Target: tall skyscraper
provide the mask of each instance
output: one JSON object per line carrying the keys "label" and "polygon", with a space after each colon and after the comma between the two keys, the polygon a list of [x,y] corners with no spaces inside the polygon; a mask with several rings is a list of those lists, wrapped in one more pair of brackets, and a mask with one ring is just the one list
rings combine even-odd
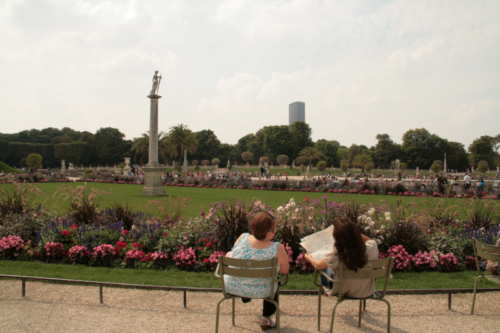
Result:
{"label": "tall skyscraper", "polygon": [[305,122],[305,103],[303,102],[294,102],[289,105],[289,125],[292,125],[294,122],[299,121]]}

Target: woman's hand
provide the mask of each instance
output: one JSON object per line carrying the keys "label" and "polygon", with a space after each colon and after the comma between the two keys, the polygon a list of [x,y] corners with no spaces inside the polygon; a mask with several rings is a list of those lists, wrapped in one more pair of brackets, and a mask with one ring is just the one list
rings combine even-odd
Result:
{"label": "woman's hand", "polygon": [[318,270],[322,270],[327,268],[328,266],[326,263],[325,259],[317,260],[313,258],[310,254],[306,253],[304,257],[308,261]]}

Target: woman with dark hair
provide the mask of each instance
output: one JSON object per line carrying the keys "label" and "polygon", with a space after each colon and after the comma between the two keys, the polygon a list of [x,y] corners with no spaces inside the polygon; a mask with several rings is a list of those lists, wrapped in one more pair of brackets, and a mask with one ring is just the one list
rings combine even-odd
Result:
{"label": "woman with dark hair", "polygon": [[[263,261],[277,257],[278,270],[279,274],[287,274],[289,270],[289,258],[282,244],[271,241],[276,232],[277,225],[275,216],[268,212],[264,212],[256,215],[251,222],[251,235],[247,233],[242,234],[236,241],[229,256],[233,258],[244,259],[259,260]],[[271,278],[246,278],[230,276],[225,276],[224,282],[227,293],[241,297],[244,303],[250,302],[251,298],[265,298],[273,295],[275,302],[277,294],[271,295]],[[276,312],[276,308],[274,304],[263,300],[263,317],[261,321],[261,329],[265,330],[276,327],[276,323],[272,321],[270,317]],[[277,290],[277,285],[274,289]]]}
{"label": "woman with dark hair", "polygon": [[[341,261],[346,269],[356,271],[364,267],[368,260],[374,260],[378,259],[378,248],[376,242],[362,234],[358,226],[353,222],[346,218],[336,218],[333,222],[334,229],[333,233],[334,243],[334,247],[332,252],[326,254],[324,259],[318,260],[314,259],[309,253],[304,256],[317,270],[326,270],[327,275],[334,276],[339,274],[339,265]],[[375,291],[375,283],[374,279],[344,279],[343,292],[345,296],[362,298],[371,296]],[[330,290],[325,290],[325,294],[332,295],[338,294],[339,290],[338,284],[329,285],[327,279],[322,279],[321,283]]]}

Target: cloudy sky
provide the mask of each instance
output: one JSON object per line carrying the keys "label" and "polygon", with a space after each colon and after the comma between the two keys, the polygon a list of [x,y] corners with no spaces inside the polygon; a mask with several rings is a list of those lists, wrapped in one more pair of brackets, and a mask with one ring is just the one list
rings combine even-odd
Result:
{"label": "cloudy sky", "polygon": [[94,132],[101,127],[118,127],[130,140],[149,129],[149,93],[154,70],[159,70],[163,77],[160,88],[160,131],[184,122],[194,131],[212,129],[222,142],[236,143],[239,138],[264,126],[288,124],[288,105],[296,100],[306,102],[306,121],[313,129],[313,139],[334,139],[344,145],[357,144],[374,145],[378,133],[387,133],[397,142],[401,142],[402,134],[409,129],[424,127],[444,138],[468,145],[478,136],[500,134],[500,1],[455,1],[419,0],[385,1],[255,0],[199,1],[179,0],[138,1],[0,0],[0,132],[12,133],[31,128],[64,127]]}

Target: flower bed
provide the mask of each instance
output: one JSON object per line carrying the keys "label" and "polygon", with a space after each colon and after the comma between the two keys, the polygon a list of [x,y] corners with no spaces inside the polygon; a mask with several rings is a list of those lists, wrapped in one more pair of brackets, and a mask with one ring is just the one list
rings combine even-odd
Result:
{"label": "flower bed", "polygon": [[[213,271],[218,263],[218,256],[228,252],[239,235],[250,230],[249,223],[255,214],[273,209],[259,201],[245,202],[235,199],[212,204],[206,215],[203,209],[196,218],[184,219],[170,214],[158,219],[140,212],[119,215],[122,221],[114,222],[117,217],[116,211],[108,210],[101,212],[86,223],[72,219],[73,214],[58,216],[45,210],[29,211],[21,215],[4,215],[0,227],[0,258],[11,260],[35,260],[54,263],[59,262],[68,264],[143,269],[164,269],[170,266],[189,271]],[[462,217],[458,214],[459,208],[441,199],[435,199],[411,213],[399,203],[395,208],[387,203],[362,205],[355,201],[333,202],[325,195],[320,199],[311,200],[308,196],[300,204],[293,199],[274,210],[279,221],[275,239],[283,244],[289,256],[292,269],[297,272],[309,272],[313,269],[306,260],[299,244],[301,238],[330,226],[336,217],[347,217],[356,222],[363,233],[377,242],[381,257],[395,257],[394,270],[406,272],[433,271],[452,272],[475,268],[472,245],[472,238],[491,244],[496,242],[498,231],[498,203],[489,200],[466,199],[466,214]],[[20,230],[19,235],[1,233],[7,230]],[[18,228],[7,228],[9,224],[22,222]]]}

